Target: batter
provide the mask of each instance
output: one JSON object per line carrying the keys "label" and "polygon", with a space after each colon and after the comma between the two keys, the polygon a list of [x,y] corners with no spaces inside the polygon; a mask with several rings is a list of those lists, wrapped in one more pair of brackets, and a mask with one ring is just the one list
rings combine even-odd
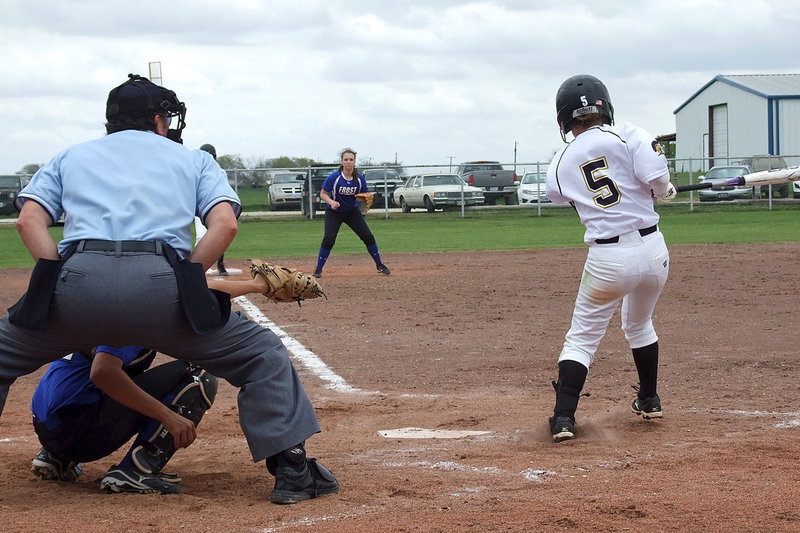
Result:
{"label": "batter", "polygon": [[576,210],[585,228],[584,239],[589,248],[569,330],[558,361],[558,381],[553,382],[556,393],[556,404],[549,422],[554,441],[559,442],[573,438],[575,434],[575,411],[597,348],[615,311],[622,301],[622,329],[631,348],[639,379],[638,393],[631,406],[632,411],[646,419],[662,417],[661,401],[657,393],[658,339],[652,323],[652,314],[668,276],[669,254],[662,234],[658,228],[659,217],[652,202],[673,199],[676,191],[670,183],[666,158],[659,144],[644,130],[630,124],[614,126],[614,112],[606,86],[594,76],[578,75],[570,78],[561,85],[556,96],[557,118],[563,140],[569,132],[575,138],[555,155],[548,169],[547,196],[553,203],[570,203]]}

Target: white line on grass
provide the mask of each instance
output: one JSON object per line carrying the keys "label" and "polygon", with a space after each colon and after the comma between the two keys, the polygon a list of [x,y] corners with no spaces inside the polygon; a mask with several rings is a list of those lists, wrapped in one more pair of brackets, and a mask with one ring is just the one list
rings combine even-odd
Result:
{"label": "white line on grass", "polygon": [[263,314],[259,308],[250,302],[247,298],[242,296],[233,300],[242,307],[250,318],[260,325],[273,331],[282,341],[289,351],[293,355],[315,375],[327,383],[325,387],[339,392],[352,393],[360,393],[365,392],[360,389],[350,386],[342,377],[338,375],[315,354],[289,335]]}

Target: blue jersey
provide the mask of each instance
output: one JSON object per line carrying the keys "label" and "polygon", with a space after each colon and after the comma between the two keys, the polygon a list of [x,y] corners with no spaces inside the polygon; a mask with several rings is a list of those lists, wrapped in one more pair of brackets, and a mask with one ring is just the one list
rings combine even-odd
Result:
{"label": "blue jersey", "polygon": [[[56,426],[60,422],[56,412],[61,408],[73,405],[88,405],[98,402],[104,397],[104,393],[90,381],[91,360],[83,352],[74,352],[52,363],[40,381],[33,395],[31,409],[34,416],[49,428]],[[109,353],[120,358],[123,363],[123,369],[127,369],[139,356],[142,352],[143,348],[139,346],[129,346],[121,348],[106,346],[99,346],[96,351]]]}
{"label": "blue jersey", "polygon": [[196,214],[203,219],[214,206],[221,202],[229,202],[238,216],[241,210],[240,201],[228,182],[225,174],[210,154],[200,150],[191,150],[151,131],[125,130],[69,147],[58,154],[40,169],[18,196],[15,204],[19,210],[25,201],[33,200],[45,208],[54,222],[64,215],[63,239],[59,244],[59,251],[62,255],[69,244],[83,239],[161,241],[188,255],[192,250],[191,229]]}
{"label": "blue jersey", "polygon": [[[342,175],[341,171],[337,170],[327,176],[322,185],[321,188],[327,192],[333,201],[339,202],[340,206],[336,211],[340,212],[356,210],[358,208],[355,195],[361,192],[367,192],[367,185],[363,174],[357,173],[358,179],[349,180]],[[329,205],[326,209],[331,209]]]}

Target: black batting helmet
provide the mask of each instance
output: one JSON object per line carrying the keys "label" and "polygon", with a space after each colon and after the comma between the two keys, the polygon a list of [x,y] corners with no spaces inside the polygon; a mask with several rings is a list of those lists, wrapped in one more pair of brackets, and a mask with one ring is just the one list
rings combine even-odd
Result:
{"label": "black batting helmet", "polygon": [[562,83],[557,93],[556,100],[557,120],[563,137],[567,133],[572,130],[572,121],[579,116],[591,114],[601,114],[604,118],[604,123],[614,124],[614,113],[607,88],[599,79],[590,75],[577,75],[571,77]]}
{"label": "black batting helmet", "polygon": [[218,158],[217,157],[217,153],[216,150],[214,146],[210,144],[203,144],[199,149],[208,153],[211,154],[214,159]]}

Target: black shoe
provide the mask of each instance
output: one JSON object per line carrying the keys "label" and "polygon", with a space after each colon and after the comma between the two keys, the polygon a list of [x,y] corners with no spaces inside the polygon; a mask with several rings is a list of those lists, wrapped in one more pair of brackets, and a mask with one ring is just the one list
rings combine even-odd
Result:
{"label": "black shoe", "polygon": [[558,417],[551,417],[549,421],[551,432],[554,442],[560,442],[574,438],[574,420],[569,417],[563,416]]}
{"label": "black shoe", "polygon": [[218,263],[217,267],[218,273],[218,275],[223,276],[228,276],[229,274],[226,269],[223,263]]}
{"label": "black shoe", "polygon": [[390,270],[386,265],[382,264],[381,264],[377,266],[377,272],[384,275],[390,275]]}
{"label": "black shoe", "polygon": [[663,414],[660,399],[657,395],[651,397],[634,399],[631,405],[631,411],[637,415],[641,415],[643,419],[648,420],[655,418],[662,418]]}
{"label": "black shoe", "polygon": [[173,483],[162,480],[158,475],[144,474],[134,467],[120,467],[116,466],[111,468],[101,480],[101,490],[116,493],[133,493],[146,494],[150,493],[171,494],[181,493],[181,488],[177,483]]}
{"label": "black shoe", "polygon": [[76,482],[83,472],[81,466],[75,461],[70,461],[54,457],[47,449],[41,448],[32,462],[31,471],[38,477],[44,480],[52,480],[59,481]]}
{"label": "black shoe", "polygon": [[315,270],[313,274],[313,277],[316,278],[321,278],[322,276],[322,271],[320,270]]}
{"label": "black shoe", "polygon": [[305,463],[300,471],[289,465],[280,465],[275,470],[275,485],[270,497],[271,502],[277,504],[292,504],[330,494],[338,493],[339,485],[334,475],[326,468],[313,459],[305,459]]}

